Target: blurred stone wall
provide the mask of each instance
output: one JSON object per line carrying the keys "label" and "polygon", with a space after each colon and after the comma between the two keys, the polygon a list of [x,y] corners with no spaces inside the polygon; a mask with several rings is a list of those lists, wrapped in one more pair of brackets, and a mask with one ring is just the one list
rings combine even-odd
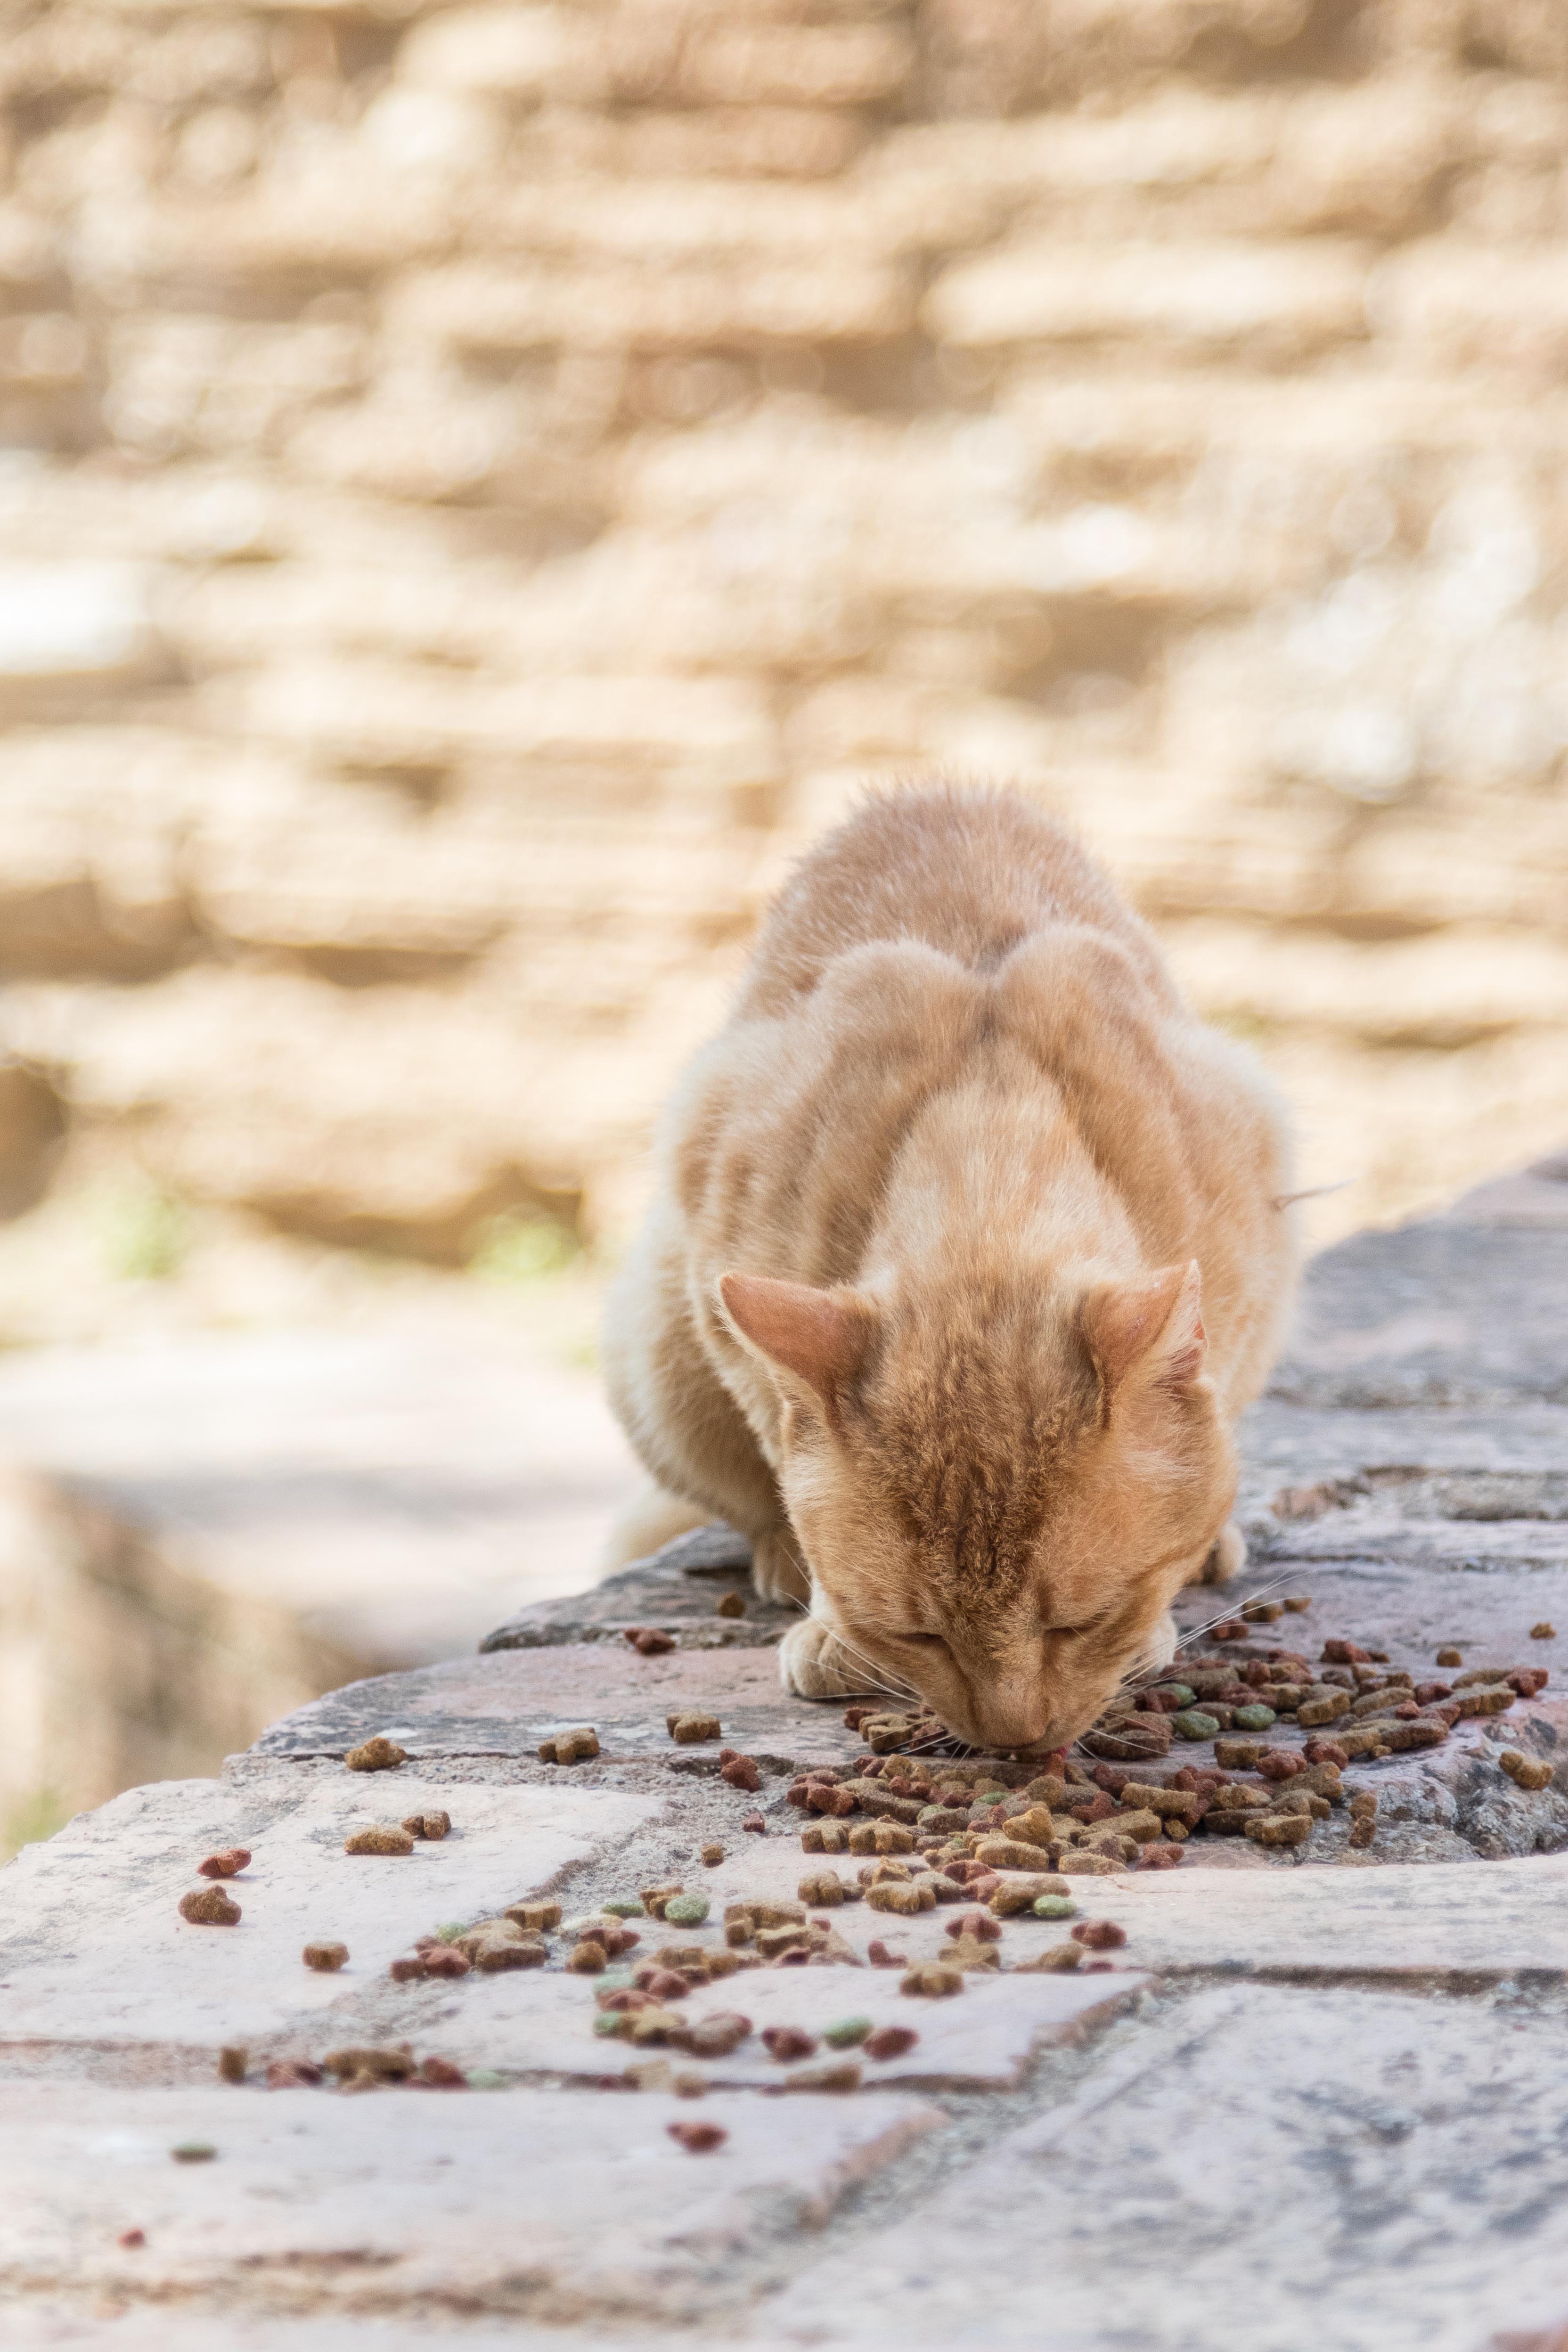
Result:
{"label": "blurred stone wall", "polygon": [[257,1210],[294,1231],[454,1260],[488,1211],[543,1201],[604,1234],[628,1214],[652,1106],[722,998],[763,895],[864,779],[923,769],[1016,778],[1076,823],[1160,926],[1199,1002],[1260,1045],[1302,1114],[1310,1179],[1356,1178],[1328,1225],[1396,1214],[1568,1130],[1568,10],[1549,0],[629,0],[600,6],[12,0],[0,45],[0,1039],[16,1058],[0,1105],[8,1214],[83,1150],[132,1155],[175,1192]]}

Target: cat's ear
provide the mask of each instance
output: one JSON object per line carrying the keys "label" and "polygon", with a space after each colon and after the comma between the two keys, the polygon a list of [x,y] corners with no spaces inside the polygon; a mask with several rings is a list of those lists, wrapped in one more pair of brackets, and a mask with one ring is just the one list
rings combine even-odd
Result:
{"label": "cat's ear", "polygon": [[1201,1378],[1206,1356],[1206,1336],[1202,1317],[1200,1265],[1194,1260],[1163,1268],[1142,1283],[1105,1286],[1089,1294],[1081,1308],[1080,1326],[1085,1341],[1108,1391],[1114,1391],[1133,1378],[1142,1386],[1156,1384],[1177,1391]]}
{"label": "cat's ear", "polygon": [[840,1388],[854,1376],[865,1359],[874,1329],[874,1308],[853,1293],[827,1290],[769,1278],[730,1273],[721,1277],[717,1286],[725,1312],[738,1332],[773,1363],[805,1383],[831,1409]]}

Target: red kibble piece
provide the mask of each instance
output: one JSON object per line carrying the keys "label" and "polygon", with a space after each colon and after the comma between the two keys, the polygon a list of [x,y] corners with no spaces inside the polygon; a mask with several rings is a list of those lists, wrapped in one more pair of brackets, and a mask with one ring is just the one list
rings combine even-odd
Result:
{"label": "red kibble piece", "polygon": [[878,2061],[886,2061],[904,2055],[918,2042],[919,2035],[915,2030],[900,2026],[884,2026],[868,2035],[861,2047],[866,2056]]}
{"label": "red kibble piece", "polygon": [[990,1912],[973,1910],[961,1913],[944,1923],[944,1932],[951,1937],[969,1937],[984,1942],[1001,1941],[1002,1923]]}
{"label": "red kibble piece", "polygon": [[815,1812],[842,1818],[853,1813],[856,1809],[856,1801],[850,1790],[826,1783],[813,1782],[809,1789],[807,1801],[809,1810]]}
{"label": "red kibble piece", "polygon": [[1092,1780],[1100,1790],[1119,1798],[1128,1780],[1139,1778],[1137,1768],[1108,1764],[1100,1764],[1092,1769]]}
{"label": "red kibble piece", "polygon": [[1310,1763],[1333,1765],[1342,1771],[1347,1768],[1350,1759],[1348,1752],[1340,1743],[1329,1738],[1310,1738],[1305,1744],[1303,1754]]}
{"label": "red kibble piece", "polygon": [[268,2089],[294,2087],[315,2087],[324,2080],[322,2069],[310,2061],[287,2058],[270,2062],[266,2068],[266,2084]]}
{"label": "red kibble piece", "polygon": [[865,1702],[854,1702],[845,1712],[843,1721],[846,1727],[853,1730],[858,1730],[862,1723],[869,1717],[885,1711],[885,1703],[878,1701]]}
{"label": "red kibble piece", "polygon": [[1079,1922],[1068,1930],[1072,1939],[1090,1950],[1103,1950],[1121,1948],[1126,1944],[1127,1937],[1125,1929],[1112,1920],[1103,1919]]}
{"label": "red kibble piece", "polygon": [[744,1755],[736,1755],[721,1765],[720,1777],[726,1785],[747,1792],[756,1792],[761,1787],[760,1770],[754,1759]]}
{"label": "red kibble piece", "polygon": [[1138,1866],[1144,1869],[1167,1869],[1180,1866],[1184,1857],[1184,1849],[1180,1843],[1150,1843],[1142,1848]]}
{"label": "red kibble piece", "polygon": [[1251,1629],[1240,1619],[1231,1619],[1217,1625],[1212,1630],[1215,1641],[1227,1642],[1247,1639]]}
{"label": "red kibble piece", "polygon": [[676,1645],[673,1636],[658,1628],[638,1629],[633,1640],[633,1645],[640,1655],[649,1656],[672,1651]]}
{"label": "red kibble piece", "polygon": [[1261,1689],[1270,1683],[1271,1677],[1268,1666],[1261,1660],[1254,1659],[1247,1662],[1240,1670],[1240,1681],[1254,1690]]}
{"label": "red kibble piece", "polygon": [[1084,1824],[1092,1824],[1110,1818],[1116,1811],[1116,1801],[1109,1792],[1101,1789],[1088,1803],[1069,1805],[1067,1809],[1071,1817]]}
{"label": "red kibble piece", "polygon": [[661,1968],[656,1963],[644,1963],[635,1971],[635,1981],[639,1989],[648,1993],[658,2002],[679,2001],[689,1994],[690,1987],[685,1975],[681,1972]]}
{"label": "red kibble piece", "polygon": [[767,1826],[763,1817],[759,1811],[754,1811],[743,1817],[740,1825],[742,1832],[763,1835],[767,1834]]}
{"label": "red kibble piece", "polygon": [[1547,1685],[1550,1678],[1548,1670],[1542,1668],[1516,1668],[1509,1671],[1502,1679],[1522,1698],[1531,1698]]}
{"label": "red kibble piece", "polygon": [[117,2242],[121,2248],[131,2249],[139,2248],[144,2245],[146,2242],[144,2231],[137,2226],[126,2230],[120,2233]]}
{"label": "red kibble piece", "polygon": [[1419,1704],[1425,1706],[1448,1698],[1451,1695],[1451,1685],[1443,1680],[1432,1679],[1416,1685],[1415,1689],[1415,1697]]}
{"label": "red kibble piece", "polygon": [[790,2063],[812,2055],[819,2046],[816,2038],[798,2027],[782,2025],[765,2028],[760,2038],[774,2060],[782,2063]]}
{"label": "red kibble piece", "polygon": [[908,1964],[906,1956],[900,1952],[895,1952],[881,1939],[872,1939],[868,1946],[868,1958],[872,1966],[880,1968],[905,1969]]}
{"label": "red kibble piece", "polygon": [[1372,1662],[1372,1653],[1351,1642],[1341,1639],[1331,1639],[1325,1642],[1321,1655],[1322,1662],[1344,1664],[1367,1664]]}
{"label": "red kibble piece", "polygon": [[464,1955],[454,1947],[439,1945],[424,1955],[424,1972],[427,1977],[438,1979],[458,1979],[469,1972],[470,1964]]}
{"label": "red kibble piece", "polygon": [[197,1867],[197,1874],[208,1879],[229,1879],[247,1866],[252,1858],[250,1851],[242,1847],[236,1847],[209,1854]]}
{"label": "red kibble piece", "polygon": [[468,2087],[468,2078],[463,2070],[447,2059],[433,2054],[422,2062],[415,2081],[421,2081],[432,2087],[441,2089],[464,2089]]}
{"label": "red kibble piece", "polygon": [[1269,1780],[1280,1782],[1294,1777],[1307,1767],[1305,1759],[1288,1750],[1278,1748],[1268,1751],[1259,1758],[1257,1769],[1261,1777]]}
{"label": "red kibble piece", "polygon": [[713,2152],[726,2142],[728,2136],[726,2128],[714,2123],[704,2121],[681,2121],[666,2126],[668,2135],[688,2152],[695,2155]]}

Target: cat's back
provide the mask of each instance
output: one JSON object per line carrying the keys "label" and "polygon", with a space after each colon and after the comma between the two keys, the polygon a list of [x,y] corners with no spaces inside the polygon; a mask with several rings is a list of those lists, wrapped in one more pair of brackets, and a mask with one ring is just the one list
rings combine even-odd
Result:
{"label": "cat's back", "polygon": [[993,971],[1025,940],[1051,923],[1069,922],[1104,932],[1134,957],[1145,982],[1163,996],[1170,987],[1147,932],[1121,902],[1109,881],[1069,834],[1011,791],[940,787],[902,790],[874,798],[805,859],[775,901],[761,933],[737,1013],[742,1018],[780,1014],[816,988],[830,964],[851,950],[879,941],[919,940],[975,971]]}

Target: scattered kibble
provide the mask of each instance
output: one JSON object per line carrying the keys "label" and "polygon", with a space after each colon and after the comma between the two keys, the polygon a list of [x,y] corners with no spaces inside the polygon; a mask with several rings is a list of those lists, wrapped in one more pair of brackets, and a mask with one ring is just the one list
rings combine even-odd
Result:
{"label": "scattered kibble", "polygon": [[304,1965],[312,1970],[330,1973],[340,1971],[349,1959],[349,1948],[341,1941],[323,1940],[310,1942],[304,1947],[302,1956]]}
{"label": "scattered kibble", "polygon": [[841,2062],[815,2068],[801,2068],[790,2074],[782,2087],[788,2092],[845,2094],[859,2089],[862,2080],[862,2068],[856,2062]]}
{"label": "scattered kibble", "polygon": [[1073,1971],[1080,1968],[1084,1956],[1084,1948],[1077,1943],[1069,1941],[1047,1948],[1028,1960],[1017,1964],[1017,1969],[1023,1972],[1058,1973]]}
{"label": "scattered kibble", "polygon": [[743,1754],[731,1753],[721,1757],[720,1777],[729,1786],[746,1792],[755,1792],[761,1786],[760,1769],[754,1759]]}
{"label": "scattered kibble", "polygon": [[662,1916],[668,1924],[683,1927],[701,1926],[710,1915],[710,1899],[706,1892],[679,1893],[668,1900]]}
{"label": "scattered kibble", "polygon": [[412,1835],[400,1825],[378,1824],[353,1833],[344,1841],[343,1851],[349,1854],[407,1855],[413,1852],[415,1841]]}
{"label": "scattered kibble", "polygon": [[[561,1904],[554,1900],[525,1900],[507,1906],[503,1915],[516,1926],[527,1931],[547,1932],[559,1927],[563,1916]],[[447,1931],[442,1930],[444,1940]]]}
{"label": "scattered kibble", "polygon": [[187,2141],[176,2144],[170,2149],[171,2158],[177,2163],[187,2164],[205,2162],[216,2158],[217,2152],[216,2146],[210,2143],[195,2141]]}
{"label": "scattered kibble", "polygon": [[696,1744],[720,1738],[721,1735],[721,1726],[718,1717],[710,1714],[695,1711],[677,1711],[667,1715],[667,1729],[670,1738],[679,1744]]}
{"label": "scattered kibble", "polygon": [[1293,1596],[1282,1596],[1281,1605],[1285,1612],[1294,1613],[1303,1612],[1311,1607],[1312,1603],[1310,1595],[1295,1595]]}
{"label": "scattered kibble", "polygon": [[920,2037],[915,2029],[900,2026],[884,2026],[868,2034],[862,2046],[866,2056],[879,2062],[884,2062],[904,2055],[917,2044]]}
{"label": "scattered kibble", "polygon": [[872,2020],[863,2016],[853,2016],[833,2022],[824,2029],[823,2039],[834,2049],[852,2048],[867,2042],[874,2031]]}
{"label": "scattered kibble", "polygon": [[1463,1655],[1461,1651],[1453,1647],[1443,1647],[1436,1653],[1436,1663],[1441,1666],[1459,1666],[1463,1664]]}
{"label": "scattered kibble", "polygon": [[1085,1948],[1097,1951],[1122,1948],[1127,1942],[1126,1931],[1119,1923],[1107,1919],[1081,1921],[1069,1931],[1073,1941]]}
{"label": "scattered kibble", "polygon": [[1215,1738],[1223,1727],[1218,1718],[1200,1708],[1184,1709],[1168,1719],[1173,1731],[1182,1738],[1194,1742],[1209,1740]]}
{"label": "scattered kibble", "polygon": [[640,1654],[645,1656],[665,1654],[676,1647],[674,1636],[662,1629],[647,1627],[629,1627],[624,1630],[624,1639]]}
{"label": "scattered kibble", "polygon": [[1542,1621],[1530,1628],[1530,1639],[1545,1641],[1556,1638],[1556,1630],[1553,1624],[1548,1621]]}
{"label": "scattered kibble", "polygon": [[406,1751],[398,1744],[384,1736],[378,1735],[347,1752],[344,1760],[347,1769],[356,1772],[371,1772],[395,1769],[406,1760]]}
{"label": "scattered kibble", "polygon": [[797,2027],[785,2025],[765,2028],[761,2037],[763,2045],[776,2062],[785,2064],[794,2063],[815,2053],[818,2045],[816,2037]]}
{"label": "scattered kibble", "polygon": [[406,1817],[401,1825],[414,1839],[437,1842],[445,1838],[451,1829],[450,1815],[443,1810],[438,1809]]}
{"label": "scattered kibble", "polygon": [[143,2247],[146,2242],[145,2231],[141,2227],[131,2227],[121,2232],[116,2242],[121,2248],[134,2249]]}
{"label": "scattered kibble", "polygon": [[237,2084],[245,2082],[248,2067],[248,2053],[245,2048],[230,2045],[219,2049],[218,2072],[222,2081]]}
{"label": "scattered kibble", "polygon": [[266,2070],[266,2084],[268,2089],[318,2086],[323,2079],[322,2069],[310,2061],[294,2058],[287,2058],[269,2062]]}
{"label": "scattered kibble", "polygon": [[868,1958],[871,1966],[885,1969],[902,1969],[908,1965],[905,1954],[894,1951],[881,1939],[872,1939],[868,1946]]}
{"label": "scattered kibble", "polygon": [[468,1973],[471,1964],[465,1954],[452,1946],[437,1943],[423,1950],[423,1976],[435,1979],[455,1979]]}
{"label": "scattered kibble", "polygon": [[374,2082],[403,2081],[415,2071],[411,2046],[405,2042],[395,2045],[346,2046],[327,2053],[322,2063],[325,2071],[344,2083],[363,2075]]}
{"label": "scattered kibble", "polygon": [[178,1908],[182,1917],[192,1924],[228,1927],[237,1924],[242,1916],[241,1906],[229,1896],[221,1885],[214,1884],[190,1892],[181,1898]]}
{"label": "scattered kibble", "polygon": [[832,1908],[841,1905],[856,1892],[832,1870],[825,1870],[807,1874],[797,1884],[797,1895],[803,1903],[820,1908]]}
{"label": "scattered kibble", "polygon": [[722,1844],[715,1842],[707,1843],[701,1847],[700,1857],[704,1865],[711,1867],[721,1864],[725,1860],[725,1849]]}
{"label": "scattered kibble", "polygon": [[667,2134],[688,2152],[695,2155],[714,2152],[725,2143],[729,2135],[724,2127],[710,2121],[679,2121],[667,2126]]}
{"label": "scattered kibble", "polygon": [[1233,1715],[1233,1723],[1236,1727],[1247,1732],[1262,1731],[1271,1727],[1277,1720],[1276,1711],[1266,1704],[1257,1703],[1245,1705],[1235,1708]]}
{"label": "scattered kibble", "polygon": [[727,1619],[741,1619],[746,1614],[746,1604],[742,1594],[737,1590],[731,1590],[721,1597],[716,1605],[716,1614]]}
{"label": "scattered kibble", "polygon": [[1311,1832],[1312,1822],[1310,1813],[1268,1814],[1248,1813],[1244,1823],[1244,1833],[1255,1843],[1267,1846],[1292,1847],[1304,1843]]}
{"label": "scattered kibble", "polygon": [[439,2089],[468,2089],[468,2078],[465,2072],[452,2062],[437,2055],[430,2055],[423,2061],[416,2075],[409,2079],[415,2088],[424,2084]]}
{"label": "scattered kibble", "polygon": [[592,1727],[582,1727],[547,1738],[539,1745],[537,1754],[542,1762],[568,1766],[597,1758],[601,1751],[596,1730]]}
{"label": "scattered kibble", "polygon": [[742,1832],[764,1836],[767,1832],[767,1824],[760,1811],[754,1811],[743,1817],[740,1825]]}
{"label": "scattered kibble", "polygon": [[211,1880],[227,1880],[247,1867],[252,1859],[250,1851],[242,1847],[236,1847],[209,1854],[197,1867],[197,1874]]}
{"label": "scattered kibble", "polygon": [[1549,1785],[1552,1778],[1552,1767],[1543,1759],[1527,1758],[1521,1751],[1509,1749],[1502,1752],[1499,1759],[1500,1768],[1518,1786],[1528,1790],[1538,1790]]}
{"label": "scattered kibble", "polygon": [[900,1990],[902,1994],[919,1997],[944,1998],[958,1994],[963,1990],[963,1971],[958,1968],[940,1962],[929,1962],[913,1965],[901,1979]]}
{"label": "scattered kibble", "polygon": [[1077,1906],[1070,1897],[1063,1895],[1047,1894],[1036,1896],[1031,1907],[1035,1916],[1046,1919],[1059,1920],[1076,1916]]}

